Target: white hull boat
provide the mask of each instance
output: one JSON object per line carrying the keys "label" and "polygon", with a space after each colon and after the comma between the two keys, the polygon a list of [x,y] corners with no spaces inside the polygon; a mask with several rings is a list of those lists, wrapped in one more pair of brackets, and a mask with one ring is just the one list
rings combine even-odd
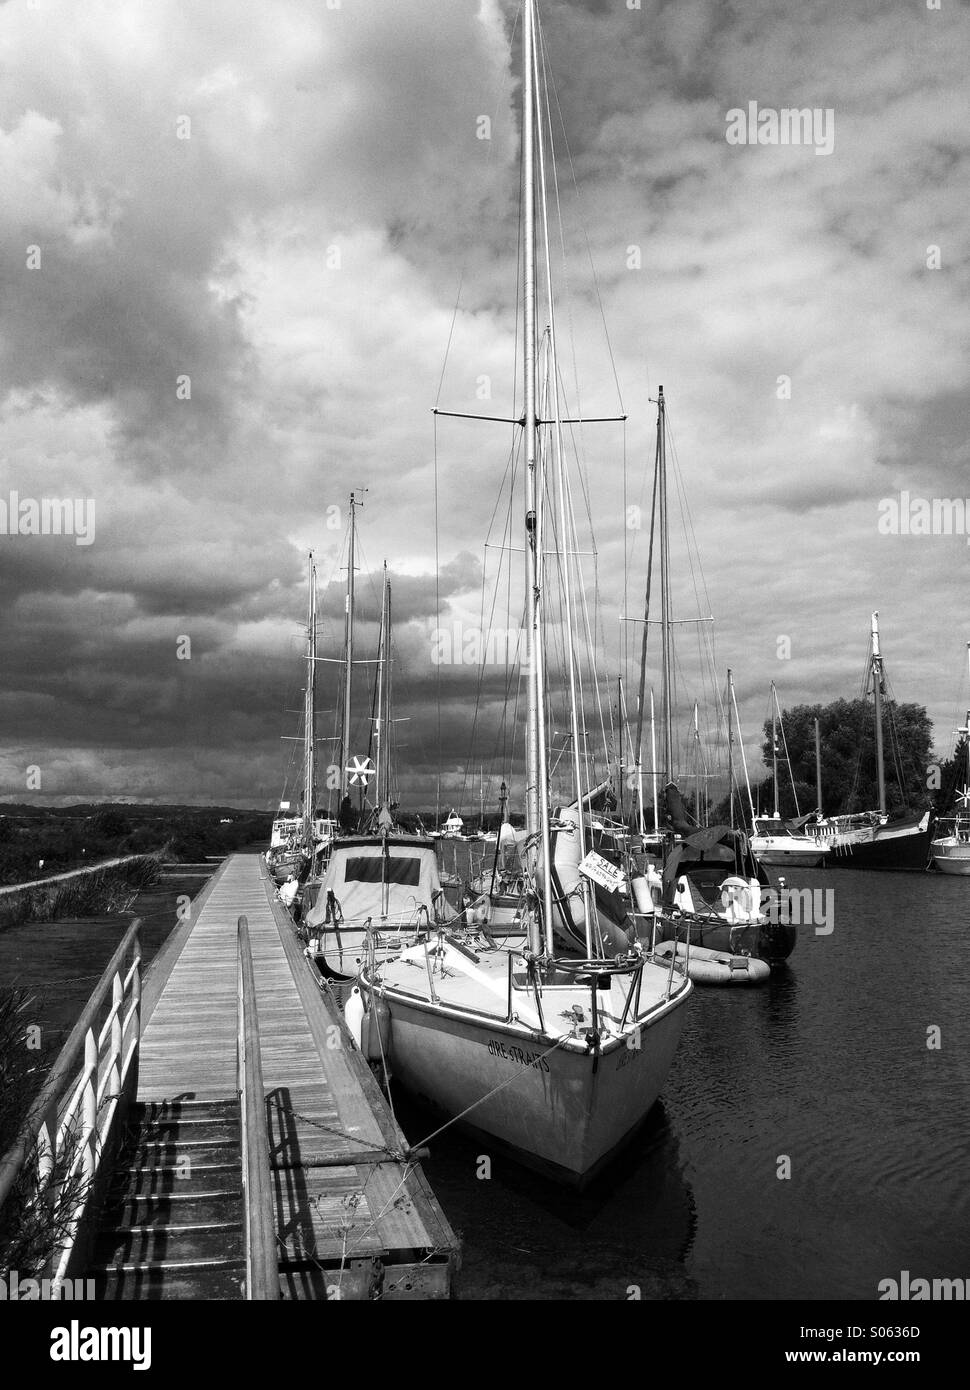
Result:
{"label": "white hull boat", "polygon": [[962,835],[958,833],[932,842],[931,847],[932,860],[937,869],[945,874],[961,876],[970,876],[970,823],[967,829]]}
{"label": "white hull boat", "polygon": [[560,983],[530,981],[526,957],[503,949],[487,955],[441,938],[418,946],[376,969],[363,969],[359,982],[364,1004],[379,1021],[361,1041],[371,1061],[383,1057],[392,1075],[449,1119],[457,1118],[527,1164],[574,1186],[586,1183],[638,1127],[662,1091],[680,1037],[690,982],[682,974],[644,959],[625,969],[606,972],[600,963],[562,973]]}
{"label": "white hull boat", "polygon": [[[955,731],[966,743],[965,786],[957,793],[956,814],[940,824],[952,825],[952,832],[933,840],[930,847],[932,862],[939,871],[949,875],[970,876],[970,797],[970,711],[968,709],[964,725]],[[966,651],[970,665],[970,642]]]}

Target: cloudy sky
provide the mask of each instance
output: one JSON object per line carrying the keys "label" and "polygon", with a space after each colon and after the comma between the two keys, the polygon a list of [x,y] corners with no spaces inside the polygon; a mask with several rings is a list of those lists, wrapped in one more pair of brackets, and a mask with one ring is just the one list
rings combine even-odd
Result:
{"label": "cloudy sky", "polygon": [[[511,449],[506,426],[432,418],[432,408],[507,415],[517,408],[516,299],[519,56],[516,0],[8,0],[0,5],[0,576],[0,797],[42,799],[118,797],[271,806],[298,733],[306,550],[316,551],[321,587],[320,653],[339,655],[347,496],[362,487],[360,656],[372,657],[381,561],[393,574],[398,773],[405,803],[432,802],[439,766],[449,801],[495,750],[506,672],[489,669],[476,724],[477,669],[433,664],[433,629],[474,626],[503,545],[521,545],[521,501],[502,542],[502,484]],[[594,527],[586,583],[599,596],[600,674],[621,674],[620,613],[641,611],[647,540],[624,507],[648,505],[657,385],[662,382],[716,637],[717,683],[733,667],[746,743],[755,759],[770,679],[786,705],[859,693],[872,608],[879,608],[888,670],[897,697],[927,705],[942,753],[968,696],[967,535],[880,534],[880,500],[970,497],[967,461],[970,12],[952,0],[933,10],[918,0],[541,0],[564,228],[557,333],[569,408],[628,420],[584,429],[582,462]],[[832,146],[728,143],[729,111],[817,108]],[[92,499],[96,526],[91,537],[19,534],[18,500]],[[675,607],[696,612],[678,505],[673,508]],[[338,667],[320,673],[321,733],[332,733]]]}

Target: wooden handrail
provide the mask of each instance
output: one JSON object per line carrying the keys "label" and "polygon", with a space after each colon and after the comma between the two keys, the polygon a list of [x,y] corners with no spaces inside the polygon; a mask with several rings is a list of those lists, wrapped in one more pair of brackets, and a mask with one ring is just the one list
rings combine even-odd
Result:
{"label": "wooden handrail", "polygon": [[246,1260],[246,1295],[248,1300],[279,1300],[280,1293],[276,1238],[275,1206],[270,1185],[270,1158],[259,1037],[255,982],[247,916],[240,916],[237,925],[237,993],[238,1015],[237,1051],[237,1080],[240,1097]]}
{"label": "wooden handrail", "polygon": [[[114,979],[120,972],[130,949],[134,955],[133,969],[125,977],[134,983],[134,999],[137,1005],[140,976],[134,965],[140,962],[139,931],[142,919],[135,919],[120,942],[82,1013],[61,1050],[38,1096],[31,1106],[18,1137],[0,1161],[0,1206],[6,1200],[24,1163],[35,1149],[42,1130],[47,1128],[49,1145],[54,1145],[60,1103],[69,1087],[76,1091],[83,1056],[90,1062],[91,1042],[101,1008],[109,992],[115,993]],[[41,1156],[42,1170],[51,1171],[55,1154]],[[138,1022],[136,1009],[135,1022],[137,1030]]]}

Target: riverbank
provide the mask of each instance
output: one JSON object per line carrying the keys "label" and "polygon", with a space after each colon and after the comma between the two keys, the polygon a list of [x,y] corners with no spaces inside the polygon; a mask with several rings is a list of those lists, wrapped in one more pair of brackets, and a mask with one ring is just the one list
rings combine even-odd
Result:
{"label": "riverbank", "polygon": [[20,923],[34,921],[51,921],[65,917],[79,918],[124,911],[139,891],[157,881],[165,861],[162,852],[121,857],[33,882],[0,888],[0,931]]}

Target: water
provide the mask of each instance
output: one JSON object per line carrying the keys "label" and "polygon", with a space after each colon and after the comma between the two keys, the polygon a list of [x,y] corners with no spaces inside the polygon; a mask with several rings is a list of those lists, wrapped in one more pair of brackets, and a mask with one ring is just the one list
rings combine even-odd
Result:
{"label": "water", "polygon": [[[628,1151],[582,1195],[565,1192],[501,1156],[492,1156],[491,1179],[476,1177],[484,1147],[452,1130],[434,1141],[426,1172],[447,1214],[464,1239],[463,1293],[476,1298],[626,1298],[632,1285],[645,1297],[719,1299],[874,1299],[880,1280],[908,1271],[926,1277],[970,1277],[970,1195],[966,1186],[970,1140],[970,1037],[962,952],[970,903],[970,882],[934,875],[802,870],[788,873],[790,885],[834,890],[834,930],[825,936],[804,925],[789,965],[762,988],[697,988],[665,1094]],[[412,1143],[429,1134],[437,1122],[398,1097],[399,1115]],[[928,1028],[941,1029],[940,1050],[927,1048]],[[782,1156],[789,1158],[791,1178],[781,1180]]]}
{"label": "water", "polygon": [[137,915],[141,920],[140,939],[144,972],[176,924],[176,901],[181,894],[195,898],[219,863],[169,865],[156,885],[138,892],[126,911],[97,917],[23,923],[0,930],[0,987],[27,987],[33,999],[28,1018],[40,1027],[43,1046],[42,1060],[51,1062],[83,1009],[123,935]]}

